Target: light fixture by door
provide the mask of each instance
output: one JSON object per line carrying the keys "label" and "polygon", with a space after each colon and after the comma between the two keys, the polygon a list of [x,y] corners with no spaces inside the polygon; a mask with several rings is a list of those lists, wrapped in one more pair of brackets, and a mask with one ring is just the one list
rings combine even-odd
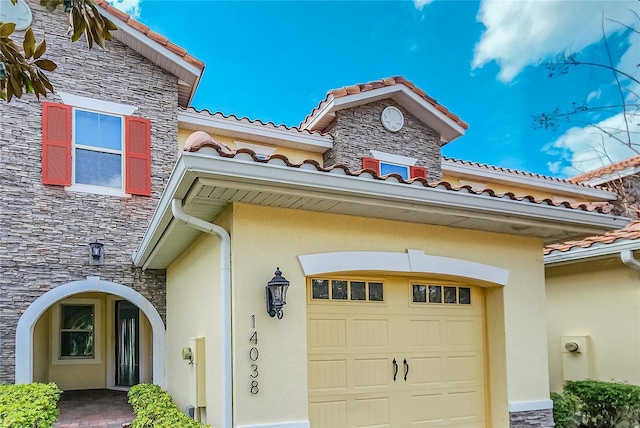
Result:
{"label": "light fixture by door", "polygon": [[271,317],[277,316],[278,319],[282,319],[283,315],[283,307],[286,303],[286,295],[290,282],[283,277],[281,272],[278,267],[275,272],[275,276],[267,283],[266,290],[266,309]]}
{"label": "light fixture by door", "polygon": [[104,265],[104,249],[103,251],[104,244],[96,241],[89,244],[90,246],[90,254],[89,263],[91,266]]}

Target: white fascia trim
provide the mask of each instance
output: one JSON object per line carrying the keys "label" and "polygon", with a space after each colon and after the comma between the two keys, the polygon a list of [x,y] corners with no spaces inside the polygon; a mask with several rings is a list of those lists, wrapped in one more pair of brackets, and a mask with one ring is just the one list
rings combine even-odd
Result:
{"label": "white fascia trim", "polygon": [[417,158],[410,157],[392,154],[384,152],[374,150],[370,150],[371,155],[376,159],[385,162],[389,162],[395,164],[411,166],[415,165],[417,161]]}
{"label": "white fascia trim", "polygon": [[627,167],[622,170],[617,171],[588,180],[584,181],[584,183],[595,186],[624,178],[633,175],[639,171],[640,168],[632,165]]}
{"label": "white fascia trim", "polygon": [[243,161],[238,155],[234,159],[220,157],[217,152],[208,154],[183,152],[176,164],[138,251],[132,257],[137,266],[143,266],[171,219],[170,206],[172,198],[183,198],[196,178],[202,174],[232,183],[237,189],[254,189],[267,187],[273,191],[279,191],[283,194],[292,194],[392,207],[399,209],[423,209],[445,214],[465,212],[472,217],[522,224],[527,222],[532,226],[552,226],[557,229],[571,227],[593,234],[593,228],[606,229],[620,228],[629,221],[623,217],[607,216],[597,213],[495,197],[487,195],[478,195],[460,191],[456,192],[444,189],[426,188],[418,182],[411,185],[388,181],[374,180],[367,174],[357,177],[341,175],[339,169],[334,173],[321,172],[314,169],[296,168],[279,165],[274,161],[259,163],[252,160]]}
{"label": "white fascia trim", "polygon": [[376,271],[427,274],[453,276],[466,279],[477,280],[503,286],[507,285],[509,276],[509,270],[485,264],[454,258],[427,255],[421,250],[410,249],[405,253],[362,251],[330,252],[304,255],[297,256],[306,276],[339,272]]}
{"label": "white fascia trim", "polygon": [[130,115],[136,111],[139,107],[125,104],[108,101],[100,100],[62,92],[55,92],[61,98],[63,103],[75,107],[102,112],[125,116]]}
{"label": "white fascia trim", "polygon": [[547,191],[553,191],[565,194],[569,194],[606,201],[614,200],[618,197],[615,193],[607,190],[592,188],[570,183],[559,182],[547,179],[525,175],[519,175],[504,171],[498,171],[471,165],[461,165],[450,160],[441,158],[441,167],[443,174],[450,173],[453,175],[462,175],[469,177],[497,180],[523,186],[529,188]]}
{"label": "white fascia trim", "polygon": [[313,129],[322,118],[327,115],[332,115],[332,111],[334,107],[335,99],[333,96],[330,100],[326,101],[326,103],[312,116],[312,120],[307,124],[301,124],[301,129]]}
{"label": "white fascia trim", "polygon": [[329,135],[306,135],[302,132],[286,130],[253,124],[240,122],[234,119],[227,119],[212,116],[210,113],[204,112],[206,116],[200,113],[185,111],[180,111],[178,114],[178,123],[182,122],[194,125],[219,129],[231,132],[239,138],[244,138],[249,139],[256,136],[268,138],[277,140],[282,143],[293,143],[306,146],[310,151],[317,152],[323,152],[333,147],[333,138]]}
{"label": "white fascia trim", "polygon": [[[339,110],[362,104],[372,98],[381,99],[382,95],[392,99],[394,94],[401,92],[430,113],[436,117],[446,125],[460,135],[464,135],[465,129],[452,119],[403,84],[397,84],[362,92],[333,99],[333,106],[334,110]],[[318,117],[322,114],[319,112]]]}
{"label": "white fascia trim", "polygon": [[555,250],[549,254],[544,256],[544,263],[546,267],[565,264],[577,263],[586,259],[603,257],[616,255],[621,252],[628,250],[632,251],[640,249],[640,242],[637,240],[625,240],[620,242],[616,242],[609,244],[596,243],[587,248],[580,247],[576,247],[566,252],[562,252]]}
{"label": "white fascia trim", "polygon": [[521,401],[509,402],[509,413],[530,411],[547,410],[553,408],[553,402],[549,399],[544,400],[528,401]]}
{"label": "white fascia trim", "polygon": [[282,422],[261,424],[239,425],[238,428],[310,428],[310,421],[293,421],[291,422]]}
{"label": "white fascia trim", "polygon": [[104,9],[99,8],[99,12],[115,23],[118,29],[117,31],[122,31],[153,50],[159,55],[164,57],[177,65],[177,66],[193,76],[194,82],[189,85],[195,89],[201,74],[201,70],[188,62],[181,57],[171,51],[148,37],[139,31],[131,27],[121,20]]}

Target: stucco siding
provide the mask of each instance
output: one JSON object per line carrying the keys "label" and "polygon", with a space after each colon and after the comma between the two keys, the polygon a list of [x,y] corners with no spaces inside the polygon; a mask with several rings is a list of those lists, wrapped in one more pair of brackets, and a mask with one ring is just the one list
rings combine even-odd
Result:
{"label": "stucco siding", "polygon": [[[600,380],[615,380],[640,385],[640,273],[626,267],[618,257],[548,268],[546,274],[548,342],[550,373],[550,385],[552,391],[561,391],[565,379],[563,373],[563,350],[561,340],[563,336],[588,336],[587,348],[582,351],[587,363],[587,377]],[[571,365],[580,362],[571,356],[565,363]]]}
{"label": "stucco siding", "polygon": [[[490,403],[491,426],[509,426],[509,403],[530,400],[548,400],[543,270],[541,252],[542,244],[538,239],[518,238],[504,235],[409,223],[234,204],[233,209],[233,267],[234,335],[233,340],[235,421],[240,425],[283,422],[282,415],[286,414],[288,420],[304,420],[307,416],[306,297],[306,278],[297,259],[297,255],[338,251],[380,251],[405,253],[409,249],[419,249],[428,254],[462,259],[501,267],[510,271],[509,283],[503,288],[491,287],[486,289],[487,325],[488,384]],[[277,266],[291,283],[282,321],[269,317],[264,308],[264,287]],[[260,354],[260,397],[250,394],[249,338],[257,329],[261,339],[258,347]],[[251,325],[252,314],[256,319],[256,330]]]}

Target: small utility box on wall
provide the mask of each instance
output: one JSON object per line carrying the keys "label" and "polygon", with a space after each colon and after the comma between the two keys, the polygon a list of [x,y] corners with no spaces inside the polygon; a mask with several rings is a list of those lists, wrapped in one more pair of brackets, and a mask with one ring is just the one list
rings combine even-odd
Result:
{"label": "small utility box on wall", "polygon": [[562,367],[564,381],[573,380],[583,380],[589,378],[589,336],[563,336],[561,339]]}
{"label": "small utility box on wall", "polygon": [[206,406],[206,391],[205,350],[205,337],[197,337],[189,340],[189,345],[192,351],[192,375],[193,383],[190,389],[190,403],[197,408],[201,408]]}

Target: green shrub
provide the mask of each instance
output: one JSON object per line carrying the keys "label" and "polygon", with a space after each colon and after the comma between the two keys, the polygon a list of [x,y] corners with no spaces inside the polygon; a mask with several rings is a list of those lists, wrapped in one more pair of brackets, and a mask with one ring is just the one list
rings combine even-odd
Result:
{"label": "green shrub", "polygon": [[582,422],[586,427],[613,428],[622,423],[634,426],[640,422],[640,387],[617,382],[608,382],[589,380],[582,381],[568,381],[564,388],[565,393],[573,394],[581,400],[581,406]]}
{"label": "green shrub", "polygon": [[20,385],[6,384],[0,385],[0,427],[5,428],[51,428],[58,418],[59,412],[56,404],[61,392],[59,388],[53,383],[45,384],[33,383],[31,384],[18,384]]}
{"label": "green shrub", "polygon": [[575,428],[580,425],[581,419],[579,410],[580,408],[580,400],[575,396],[569,393],[561,394],[551,392],[551,398],[553,402],[553,417],[557,428]]}
{"label": "green shrub", "polygon": [[137,418],[130,424],[131,428],[197,428],[208,427],[190,418],[184,413],[174,404],[170,395],[158,386],[153,384],[141,384],[132,386],[128,394],[129,402],[132,406]]}

